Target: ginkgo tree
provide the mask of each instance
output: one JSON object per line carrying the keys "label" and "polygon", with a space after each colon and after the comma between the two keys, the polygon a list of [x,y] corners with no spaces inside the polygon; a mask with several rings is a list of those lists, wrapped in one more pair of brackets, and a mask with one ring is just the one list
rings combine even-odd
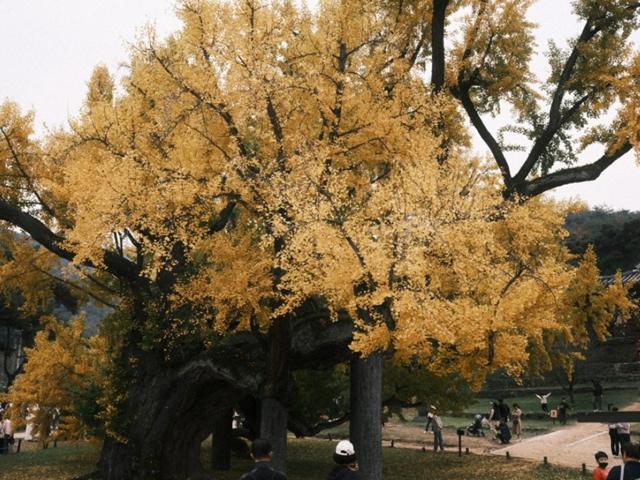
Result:
{"label": "ginkgo tree", "polygon": [[[293,370],[351,361],[351,428],[365,478],[382,479],[380,424],[383,358],[443,375],[460,371],[475,383],[499,366],[518,376],[527,367],[532,345],[541,345],[544,332],[563,330],[572,321],[559,298],[579,275],[562,243],[564,216],[569,208],[537,195],[556,185],[593,178],[590,167],[555,170],[539,153],[512,179],[503,148],[486,129],[479,113],[495,111],[506,100],[546,139],[536,148],[552,156],[556,138],[600,108],[621,105],[619,127],[584,137],[606,144],[609,164],[637,143],[636,101],[628,88],[635,80],[625,35],[635,22],[635,7],[612,2],[600,10],[578,4],[581,16],[596,15],[593,37],[604,36],[620,53],[617,80],[580,87],[574,69],[593,55],[581,43],[570,56],[548,119],[540,111],[541,96],[534,91],[527,67],[531,50],[518,41],[530,39],[532,26],[524,20],[528,2],[323,1],[314,13],[288,2],[188,1],[178,6],[183,29],[162,42],[151,33],[134,46],[121,92],[104,66],[93,71],[85,106],[68,126],[37,140],[31,132],[31,118],[9,103],[2,108],[2,170],[13,178],[0,187],[0,217],[88,276],[97,271],[113,279],[103,284],[119,297],[107,338],[114,353],[114,374],[104,406],[109,427],[98,469],[104,478],[208,478],[200,462],[200,443],[213,430],[210,420],[248,396],[260,400],[260,432],[274,443],[277,464],[283,467]],[[471,155],[463,111],[487,142],[497,166]],[[444,53],[445,18],[457,9],[466,13],[453,51]],[[568,113],[564,101],[584,88],[594,95]],[[432,58],[430,83],[420,70]]]}
{"label": "ginkgo tree", "polygon": [[99,434],[101,427],[98,417],[99,405],[99,392],[103,390],[104,374],[109,364],[105,338],[100,336],[84,337],[84,322],[82,318],[76,318],[67,325],[62,324],[54,318],[48,316],[41,319],[44,328],[36,334],[34,346],[25,350],[28,360],[23,373],[18,376],[10,391],[11,411],[16,427],[24,426],[28,421],[34,425],[33,434],[38,437],[39,442],[44,448],[54,439],[85,439]]}

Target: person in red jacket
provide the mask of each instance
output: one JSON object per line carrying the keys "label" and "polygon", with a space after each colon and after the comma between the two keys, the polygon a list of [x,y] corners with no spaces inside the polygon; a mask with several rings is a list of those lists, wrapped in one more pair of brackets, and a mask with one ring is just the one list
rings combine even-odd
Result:
{"label": "person in red jacket", "polygon": [[592,472],[592,480],[606,480],[609,472],[608,467],[608,456],[604,451],[599,451],[595,453],[595,458],[598,465]]}

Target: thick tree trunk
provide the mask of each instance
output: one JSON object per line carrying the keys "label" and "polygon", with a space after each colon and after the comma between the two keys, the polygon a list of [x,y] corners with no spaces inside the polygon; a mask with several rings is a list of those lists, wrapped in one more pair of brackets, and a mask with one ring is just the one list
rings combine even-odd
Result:
{"label": "thick tree trunk", "polygon": [[212,468],[215,470],[221,470],[225,471],[230,469],[231,463],[232,421],[233,423],[233,409],[231,408],[224,411],[219,415],[215,417],[212,434]]}
{"label": "thick tree trunk", "polygon": [[283,404],[283,400],[287,397],[290,377],[289,367],[291,346],[291,326],[288,317],[280,317],[275,320],[269,332],[269,346],[268,359],[266,366],[265,377],[266,381],[263,387],[260,414],[260,437],[267,439],[271,443],[273,450],[272,465],[278,470],[286,472],[287,430],[288,417],[286,408]]}
{"label": "thick tree trunk", "polygon": [[[251,333],[239,333],[200,357],[175,367],[168,366],[162,361],[161,356],[131,348],[121,356],[121,372],[117,377],[123,382],[127,382],[126,400],[119,413],[120,422],[115,424],[117,432],[127,442],[119,442],[111,438],[105,441],[97,470],[105,480],[177,480],[209,478],[200,463],[200,444],[211,432],[212,418],[221,411],[230,408],[240,400],[241,408],[251,420],[249,426],[254,436],[260,426],[272,424],[274,448],[284,451],[282,445],[286,445],[286,422],[281,421],[283,416],[281,395],[286,396],[289,373],[289,362],[297,368],[324,362],[329,364],[343,361],[347,358],[352,329],[349,321],[331,322],[320,319],[316,322],[307,321],[294,324],[296,334],[289,338],[292,327],[286,324],[279,345],[284,348],[272,349],[267,360],[257,338]],[[261,398],[272,399],[264,404],[252,401],[266,383],[270,389],[262,390]],[[262,410],[276,418],[263,423],[257,418]],[[271,381],[264,382],[264,373],[269,373]],[[270,362],[271,368],[266,368],[265,361]]]}
{"label": "thick tree trunk", "polygon": [[201,463],[201,444],[211,433],[212,419],[224,412],[228,412],[239,395],[237,386],[223,378],[225,374],[206,360],[194,360],[178,368],[170,368],[144,354],[138,357],[147,361],[146,368],[137,370],[127,391],[127,398],[119,413],[124,423],[115,426],[125,441],[120,442],[112,438],[105,440],[97,469],[105,480],[210,480],[211,476],[206,472]]}
{"label": "thick tree trunk", "polygon": [[286,468],[287,432],[288,415],[286,409],[279,400],[272,398],[266,398],[262,400],[261,417],[261,436],[266,439],[271,443],[273,450],[273,456],[272,463],[275,469],[285,472]]}
{"label": "thick tree trunk", "polygon": [[382,382],[383,364],[382,353],[376,352],[365,358],[357,356],[351,360],[350,369],[351,414],[350,436],[356,450],[362,478],[368,480],[382,480],[382,425],[381,421],[382,409]]}

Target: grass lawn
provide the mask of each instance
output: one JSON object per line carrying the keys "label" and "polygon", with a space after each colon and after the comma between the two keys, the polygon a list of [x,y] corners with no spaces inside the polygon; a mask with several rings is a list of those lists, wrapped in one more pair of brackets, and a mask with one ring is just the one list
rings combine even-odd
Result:
{"label": "grass lawn", "polygon": [[[419,451],[384,448],[384,478],[391,480],[414,480],[432,478],[458,478],[468,480],[490,480],[494,479],[527,480],[534,478],[538,480],[578,480],[583,478],[578,470],[553,467],[547,467],[516,459],[508,460],[502,457],[467,455],[460,458],[455,454],[443,454],[423,453]],[[75,445],[62,445],[54,449],[29,451],[14,455],[0,457],[0,480],[63,480],[93,470],[99,447],[89,444],[77,444]],[[324,440],[292,440],[290,444],[288,472],[289,479],[314,480],[323,480],[331,466],[331,457],[335,443]],[[221,480],[236,480],[251,467],[251,461],[234,459],[231,472],[215,472],[214,478]],[[203,450],[203,456],[208,458],[208,450]]]}
{"label": "grass lawn", "polygon": [[[504,399],[510,406],[514,403],[518,403],[525,414],[541,412],[541,407],[535,393],[541,394],[545,394],[551,391],[552,393],[549,399],[549,409],[555,409],[563,396],[568,400],[568,396],[557,390],[546,390],[545,387],[541,387],[535,390],[531,389],[530,390],[514,397],[505,397]],[[622,388],[612,388],[618,386],[604,384],[605,390],[603,398],[603,408],[606,409],[607,404],[611,403],[616,406],[620,407],[640,400],[640,391],[638,382],[629,382]],[[583,411],[591,411],[593,408],[593,397],[591,391],[587,391],[575,393],[575,402],[570,412]],[[490,404],[493,399],[479,397],[465,411],[471,414],[478,413],[488,413],[490,408]],[[590,387],[590,385],[580,385],[577,387]]]}

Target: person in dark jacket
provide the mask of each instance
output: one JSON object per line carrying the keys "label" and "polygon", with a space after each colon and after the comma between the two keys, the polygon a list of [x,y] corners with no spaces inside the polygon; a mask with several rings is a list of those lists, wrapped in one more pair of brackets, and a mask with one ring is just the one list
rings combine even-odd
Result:
{"label": "person in dark jacket", "polygon": [[501,444],[506,444],[510,443],[511,437],[511,433],[508,425],[506,419],[501,419],[498,428],[497,439],[500,440]]}
{"label": "person in dark jacket", "polygon": [[327,476],[327,480],[360,480],[361,478],[358,471],[357,459],[353,445],[350,441],[346,440],[338,442],[333,458],[336,465]]}
{"label": "person in dark jacket", "polygon": [[510,416],[510,409],[508,405],[502,400],[504,399],[498,399],[498,405],[499,419],[502,420],[508,421]]}
{"label": "person in dark jacket", "polygon": [[251,455],[255,463],[254,469],[241,477],[241,480],[287,480],[287,477],[281,472],[277,471],[271,466],[272,454],[272,448],[270,443],[264,439],[258,438],[252,442],[251,451]]}
{"label": "person in dark jacket", "polygon": [[566,425],[567,421],[567,413],[568,411],[571,407],[564,397],[563,396],[560,403],[558,406],[558,418],[560,422],[560,424],[565,425]]}
{"label": "person in dark jacket", "polygon": [[599,380],[592,380],[593,388],[593,410],[598,411],[602,410],[602,406],[604,390],[603,386]]}
{"label": "person in dark jacket", "polygon": [[636,443],[626,443],[621,446],[622,451],[623,465],[613,467],[609,472],[606,480],[633,480],[640,479],[640,444]]}

